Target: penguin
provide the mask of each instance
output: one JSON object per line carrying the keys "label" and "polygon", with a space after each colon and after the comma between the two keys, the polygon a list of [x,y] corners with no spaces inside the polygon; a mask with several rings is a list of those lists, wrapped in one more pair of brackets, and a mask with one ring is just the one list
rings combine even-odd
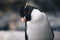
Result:
{"label": "penguin", "polygon": [[28,40],[53,40],[54,39],[54,35],[49,23],[48,19],[45,13],[43,12],[42,12],[36,8],[28,6],[26,9],[27,9],[26,14],[26,19],[24,16],[23,20],[27,21],[27,28],[26,32],[27,30]]}

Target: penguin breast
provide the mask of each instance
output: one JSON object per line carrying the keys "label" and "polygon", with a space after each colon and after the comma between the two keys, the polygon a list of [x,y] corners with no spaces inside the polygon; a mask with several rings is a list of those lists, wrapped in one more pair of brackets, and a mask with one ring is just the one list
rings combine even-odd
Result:
{"label": "penguin breast", "polygon": [[42,20],[44,17],[43,12],[42,12],[37,9],[33,9],[32,13],[31,14],[31,21],[33,22],[37,22],[42,21]]}
{"label": "penguin breast", "polygon": [[27,21],[27,31],[28,39],[31,40],[52,40],[53,38],[52,31],[51,33],[51,28],[49,24],[49,21],[48,21],[46,16],[45,13],[42,12],[37,9],[33,9],[32,13],[31,14],[31,21]]}

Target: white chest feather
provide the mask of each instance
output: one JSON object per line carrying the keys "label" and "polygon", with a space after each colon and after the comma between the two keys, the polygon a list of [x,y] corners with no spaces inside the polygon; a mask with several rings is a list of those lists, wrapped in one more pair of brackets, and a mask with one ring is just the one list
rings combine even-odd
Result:
{"label": "white chest feather", "polygon": [[31,17],[32,17],[30,22],[29,20],[27,23],[27,29],[28,39],[31,40],[45,40],[50,39],[48,40],[52,39],[52,35],[50,25],[49,27],[49,23],[45,14],[36,9],[35,8],[32,12]]}

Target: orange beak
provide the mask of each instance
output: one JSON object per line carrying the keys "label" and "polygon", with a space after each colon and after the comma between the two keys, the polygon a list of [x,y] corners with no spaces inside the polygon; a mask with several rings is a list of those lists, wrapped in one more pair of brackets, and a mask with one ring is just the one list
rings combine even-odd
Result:
{"label": "orange beak", "polygon": [[21,19],[22,22],[26,22],[26,17],[24,17],[22,18]]}

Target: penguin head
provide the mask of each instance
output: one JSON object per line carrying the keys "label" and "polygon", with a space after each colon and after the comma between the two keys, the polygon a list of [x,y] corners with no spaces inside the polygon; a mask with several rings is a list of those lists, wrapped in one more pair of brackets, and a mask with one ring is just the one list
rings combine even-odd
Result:
{"label": "penguin head", "polygon": [[42,21],[42,20],[44,16],[43,17],[43,12],[41,12],[41,11],[37,9],[33,9],[31,13],[29,15],[29,12],[27,16],[26,14],[27,17],[23,17],[22,20],[23,22],[28,21],[35,22],[33,23],[38,22]]}

